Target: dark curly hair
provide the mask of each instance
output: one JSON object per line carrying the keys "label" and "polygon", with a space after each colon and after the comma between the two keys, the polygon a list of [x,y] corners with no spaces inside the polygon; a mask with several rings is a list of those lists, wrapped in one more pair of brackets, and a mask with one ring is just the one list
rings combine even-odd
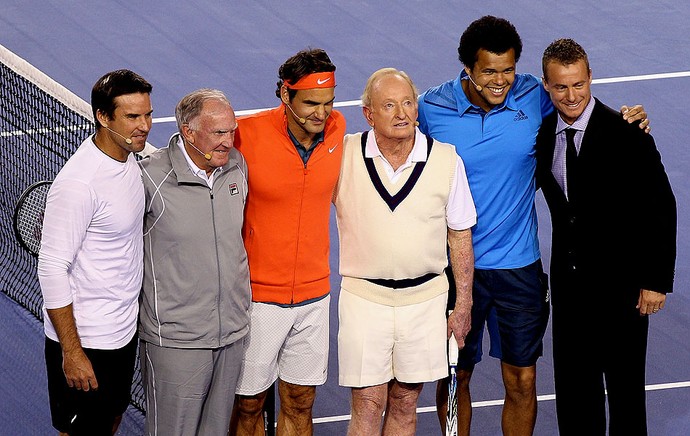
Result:
{"label": "dark curly hair", "polygon": [[502,54],[513,48],[515,53],[515,62],[518,63],[522,50],[522,41],[514,26],[508,20],[491,16],[485,16],[476,20],[470,24],[461,36],[458,48],[459,59],[466,67],[473,68],[478,58],[478,51],[482,49],[495,54]]}
{"label": "dark curly hair", "polygon": [[[281,87],[286,80],[291,83],[295,83],[308,74],[324,72],[334,72],[337,68],[332,62],[327,53],[323,49],[315,48],[309,48],[299,52],[288,59],[284,64],[280,66],[278,73],[279,80],[277,83],[276,96],[280,98]],[[291,101],[297,91],[288,88],[289,98]]]}

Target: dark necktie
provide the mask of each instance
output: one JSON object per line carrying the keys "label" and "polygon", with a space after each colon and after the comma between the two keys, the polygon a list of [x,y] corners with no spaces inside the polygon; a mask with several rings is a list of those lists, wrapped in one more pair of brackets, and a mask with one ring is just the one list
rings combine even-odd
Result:
{"label": "dark necktie", "polygon": [[571,128],[565,129],[567,147],[566,148],[566,180],[568,196],[568,201],[574,201],[575,193],[577,186],[577,153],[574,140],[575,134],[578,130]]}

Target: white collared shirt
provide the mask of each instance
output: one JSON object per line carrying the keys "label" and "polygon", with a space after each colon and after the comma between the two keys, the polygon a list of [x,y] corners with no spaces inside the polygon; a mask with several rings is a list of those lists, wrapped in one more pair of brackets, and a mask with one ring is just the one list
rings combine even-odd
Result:
{"label": "white collared shirt", "polygon": [[184,141],[181,135],[180,136],[177,144],[186,160],[189,168],[192,173],[203,180],[207,184],[209,188],[212,188],[214,179],[216,175],[222,172],[222,167],[215,168],[213,172],[209,176],[206,171],[198,167],[193,161],[189,155],[184,145]]}
{"label": "white collared shirt", "polygon": [[[475,214],[475,208],[462,159],[458,156],[455,171],[446,209],[446,217],[449,229],[462,230],[466,228],[468,213]],[[427,162],[427,137],[419,129],[415,127],[415,143],[405,162],[396,171],[381,153],[378,147],[373,129],[368,136],[365,151],[365,158],[380,158],[383,167],[392,184],[400,178],[404,170],[414,165],[418,162]]]}

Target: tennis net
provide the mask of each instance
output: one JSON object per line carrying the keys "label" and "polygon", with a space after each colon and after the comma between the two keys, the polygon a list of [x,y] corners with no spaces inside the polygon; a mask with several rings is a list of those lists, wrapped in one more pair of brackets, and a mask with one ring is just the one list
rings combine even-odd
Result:
{"label": "tennis net", "polygon": [[[39,319],[43,320],[41,308],[43,303],[36,273],[37,259],[23,250],[15,239],[12,224],[14,207],[23,190],[36,181],[53,179],[67,160],[86,137],[94,131],[92,112],[89,104],[4,47],[0,45],[0,258],[2,267],[0,271],[0,282],[3,292]],[[138,359],[132,391],[131,403],[139,410],[144,411],[144,396]]]}

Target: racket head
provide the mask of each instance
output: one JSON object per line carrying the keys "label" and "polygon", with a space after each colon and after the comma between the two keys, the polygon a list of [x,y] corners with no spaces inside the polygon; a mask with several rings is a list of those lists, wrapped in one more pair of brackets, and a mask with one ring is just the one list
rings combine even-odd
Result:
{"label": "racket head", "polygon": [[40,181],[31,185],[22,192],[15,206],[13,218],[13,226],[16,239],[23,248],[32,255],[37,257],[40,247],[44,214],[48,192],[53,181]]}

